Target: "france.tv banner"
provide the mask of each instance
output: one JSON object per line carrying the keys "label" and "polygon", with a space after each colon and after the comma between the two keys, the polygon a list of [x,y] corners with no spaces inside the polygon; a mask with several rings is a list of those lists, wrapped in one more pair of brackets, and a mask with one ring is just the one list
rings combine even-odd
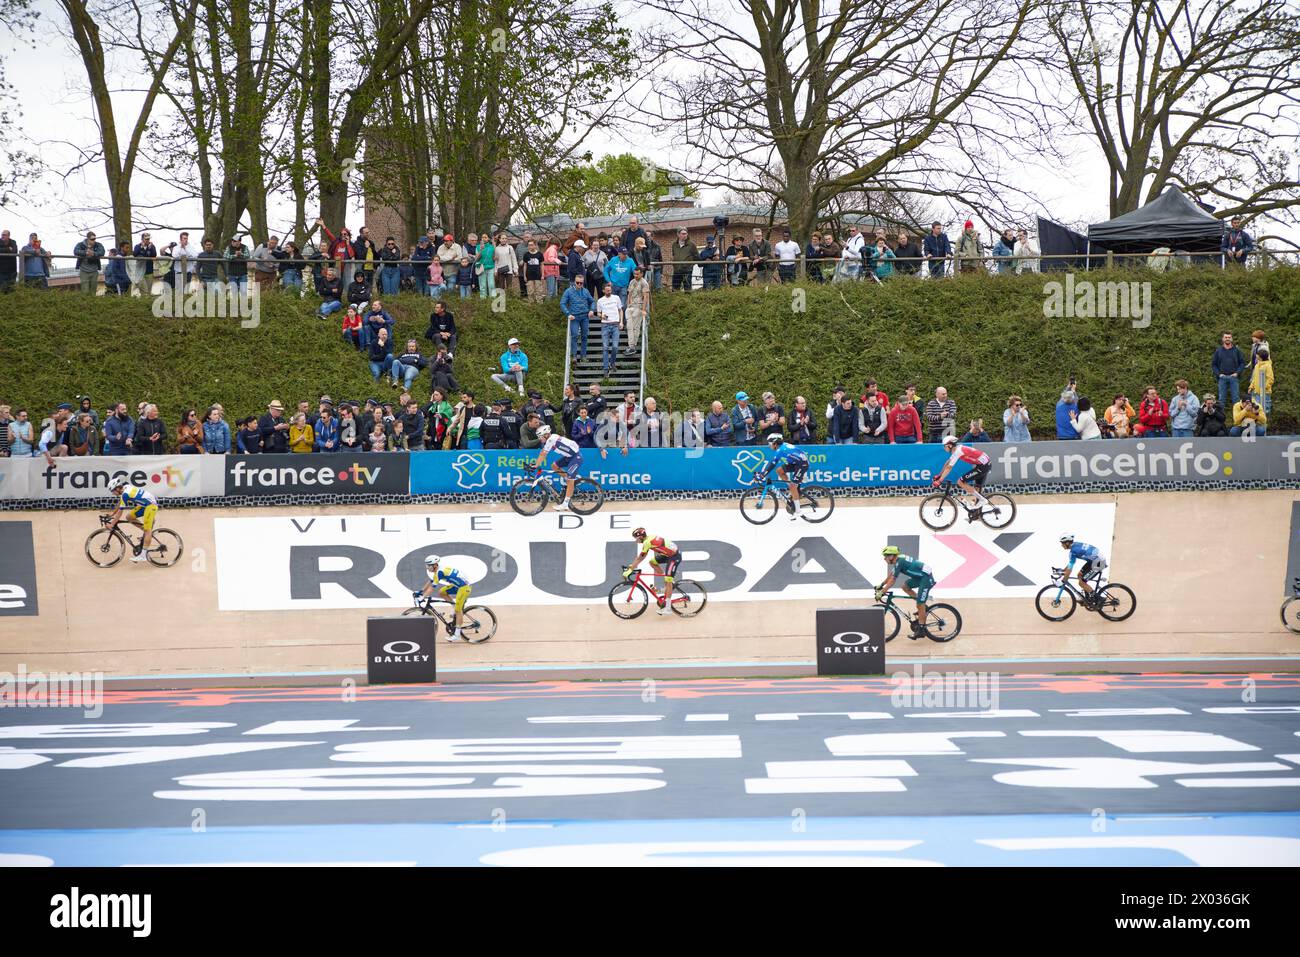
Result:
{"label": "france.tv banner", "polygon": [[[598,449],[584,450],[581,473],[601,483],[609,491],[737,490],[753,483],[755,472],[769,459],[765,447],[732,447],[697,449],[630,449],[625,456],[619,449],[609,449],[603,459]],[[947,458],[940,445],[898,445],[890,446],[805,446],[811,462],[804,483],[832,486],[926,486],[938,474]],[[536,450],[483,450],[411,453],[411,494],[505,494],[520,477],[525,477],[536,458]]]}

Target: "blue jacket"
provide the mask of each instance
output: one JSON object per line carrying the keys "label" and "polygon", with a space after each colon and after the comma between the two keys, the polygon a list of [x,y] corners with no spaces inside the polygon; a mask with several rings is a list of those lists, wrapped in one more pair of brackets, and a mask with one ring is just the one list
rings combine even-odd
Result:
{"label": "blue jacket", "polygon": [[[339,420],[335,417],[331,416],[327,424],[323,418],[319,417],[312,423],[314,434],[314,452],[332,453],[340,451],[339,440]],[[326,448],[325,442],[334,442],[332,447]]]}
{"label": "blue jacket", "polygon": [[[425,244],[417,244],[410,256],[411,262],[431,262],[434,256],[434,249],[431,245]],[[427,277],[427,266],[425,273]]]}
{"label": "blue jacket", "polygon": [[569,286],[562,295],[560,301],[560,308],[562,315],[567,316],[573,315],[577,320],[586,317],[588,313],[594,310],[595,300],[591,294],[585,287],[580,289],[575,286]]}
{"label": "blue jacket", "polygon": [[1237,377],[1245,368],[1245,360],[1240,350],[1235,346],[1229,349],[1220,345],[1215,351],[1212,363],[1212,370],[1217,380],[1219,376],[1225,375]]}
{"label": "blue jacket", "polygon": [[582,255],[577,249],[571,249],[568,254],[565,266],[566,273],[565,277],[571,281],[575,277],[580,275],[585,277],[585,266]]}
{"label": "blue jacket", "polygon": [[[740,406],[736,405],[732,409],[730,416],[735,444],[740,445],[751,445],[757,443],[760,433],[758,428],[759,418],[758,413],[751,404],[748,408],[752,417],[748,424]],[[750,426],[754,431],[753,438],[746,437]]]}
{"label": "blue jacket", "polygon": [[1235,245],[1239,250],[1248,253],[1252,251],[1255,244],[1250,235],[1244,230],[1237,230],[1227,229],[1223,234],[1221,241],[1221,250],[1222,254],[1228,254]]}
{"label": "blue jacket", "polygon": [[461,267],[458,267],[456,271],[456,284],[460,286],[472,286],[476,284],[477,279],[473,264]]}
{"label": "blue jacket", "polygon": [[76,265],[79,271],[90,273],[91,272],[98,273],[100,269],[100,259],[105,256],[105,250],[102,244],[97,241],[90,247],[84,240],[76,245],[73,252],[77,258]]}
{"label": "blue jacket", "polygon": [[510,373],[510,365],[517,364],[521,366],[523,370],[527,371],[528,367],[528,357],[521,348],[517,353],[511,353],[508,348],[500,357],[500,365],[503,373]]}
{"label": "blue jacket", "polygon": [[106,443],[104,451],[106,455],[129,455],[132,450],[127,447],[126,442],[133,439],[135,428],[134,420],[128,417],[124,420],[115,415],[107,417],[104,427],[104,432]]}
{"label": "blue jacket", "polygon": [[610,259],[605,267],[604,274],[605,279],[617,288],[625,287],[631,282],[633,271],[637,268],[637,264],[629,255],[625,260],[617,257]]}
{"label": "blue jacket", "polygon": [[126,259],[121,256],[114,256],[109,258],[105,268],[105,282],[109,284],[129,284],[130,279],[126,269]]}
{"label": "blue jacket", "polygon": [[570,436],[581,448],[596,448],[596,443],[594,437],[596,426],[596,420],[589,417],[585,419],[579,418],[575,419],[570,431]]}
{"label": "blue jacket", "polygon": [[715,414],[711,412],[705,419],[705,440],[711,446],[719,447],[731,445],[733,428],[730,416],[726,412]]}
{"label": "blue jacket", "polygon": [[[1004,240],[1000,237],[993,247],[992,252],[993,257],[1010,257],[1014,255],[1014,249],[1006,244]],[[998,273],[1013,272],[1015,263],[1012,259],[1009,258],[1005,259],[999,259],[996,264],[996,268]]]}
{"label": "blue jacket", "polygon": [[228,453],[231,449],[231,438],[228,424],[223,421],[217,422],[203,421],[203,446],[206,452],[220,454]]}
{"label": "blue jacket", "polygon": [[931,233],[927,233],[923,240],[922,247],[925,254],[933,258],[941,258],[951,256],[952,252],[952,247],[948,236],[943,233],[936,237]]}
{"label": "blue jacket", "polygon": [[1077,403],[1067,403],[1063,401],[1058,401],[1055,410],[1057,439],[1079,439],[1079,434],[1070,418],[1070,412],[1078,409]]}

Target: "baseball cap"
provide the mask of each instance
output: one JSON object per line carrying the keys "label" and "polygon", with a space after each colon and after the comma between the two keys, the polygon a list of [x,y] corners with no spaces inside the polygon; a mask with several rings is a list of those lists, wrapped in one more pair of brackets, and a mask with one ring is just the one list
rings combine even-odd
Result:
{"label": "baseball cap", "polygon": [[508,340],[507,346],[512,345],[519,344],[520,340],[513,337]]}
{"label": "baseball cap", "polygon": [[735,394],[735,399],[738,401],[746,401],[750,398],[747,393],[743,391],[740,391]]}
{"label": "baseball cap", "polygon": [[573,244],[574,248],[587,248],[587,244],[582,239],[578,239]]}
{"label": "baseball cap", "polygon": [[451,233],[448,233],[443,236],[444,241],[452,241],[455,239]]}

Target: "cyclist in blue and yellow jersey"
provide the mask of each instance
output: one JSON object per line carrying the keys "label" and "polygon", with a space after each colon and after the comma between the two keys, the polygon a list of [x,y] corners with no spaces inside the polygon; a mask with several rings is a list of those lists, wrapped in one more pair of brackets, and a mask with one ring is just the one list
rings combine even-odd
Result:
{"label": "cyclist in blue and yellow jersey", "polygon": [[1069,552],[1069,563],[1066,567],[1064,577],[1067,582],[1076,560],[1084,562],[1076,575],[1084,594],[1086,603],[1091,604],[1094,592],[1086,580],[1095,574],[1100,576],[1108,566],[1108,562],[1097,547],[1080,542],[1075,541],[1073,533],[1065,533],[1059,539],[1061,546]]}
{"label": "cyclist in blue and yellow jersey", "polygon": [[454,631],[446,640],[453,642],[465,641],[461,628],[463,621],[465,604],[471,592],[471,587],[463,577],[453,568],[440,566],[440,556],[431,554],[424,559],[428,580],[422,588],[413,592],[413,596],[417,601],[431,596],[436,592],[442,597],[454,602]]}
{"label": "cyclist in blue and yellow jersey", "polygon": [[646,529],[638,526],[631,534],[640,547],[637,557],[624,573],[624,578],[629,578],[645,556],[650,555],[650,565],[657,567],[662,563],[665,583],[663,600],[658,609],[658,614],[663,615],[671,614],[671,598],[673,591],[675,574],[681,559],[681,552],[674,542],[661,536],[648,536]]}
{"label": "cyclist in blue and yellow jersey", "polygon": [[533,467],[540,469],[550,453],[555,452],[558,456],[552,467],[556,471],[565,475],[566,479],[564,500],[555,506],[556,511],[570,511],[570,501],[578,471],[583,461],[580,446],[572,439],[554,433],[550,426],[543,424],[536,431],[536,436],[542,443]]}
{"label": "cyclist in blue and yellow jersey", "polygon": [[141,526],[144,530],[143,540],[139,549],[131,557],[131,562],[142,562],[147,560],[146,554],[151,548],[153,541],[153,529],[158,511],[158,500],[152,493],[141,487],[130,485],[124,476],[119,476],[110,484],[110,491],[117,502],[111,515],[110,530],[116,527],[119,522],[125,519]]}
{"label": "cyclist in blue and yellow jersey", "polygon": [[910,638],[918,639],[924,631],[927,614],[927,605],[929,594],[935,583],[935,578],[931,567],[910,556],[901,554],[897,546],[886,546],[881,552],[889,569],[888,576],[884,582],[875,589],[876,601],[880,600],[884,593],[899,579],[902,589],[916,599],[917,611],[916,619],[912,622]]}
{"label": "cyclist in blue and yellow jersey", "polygon": [[773,433],[766,438],[771,452],[771,457],[755,473],[757,478],[762,479],[775,467],[778,478],[786,482],[795,509],[790,520],[795,521],[806,506],[801,499],[799,485],[808,469],[809,461],[807,454],[795,445],[786,442],[779,433]]}

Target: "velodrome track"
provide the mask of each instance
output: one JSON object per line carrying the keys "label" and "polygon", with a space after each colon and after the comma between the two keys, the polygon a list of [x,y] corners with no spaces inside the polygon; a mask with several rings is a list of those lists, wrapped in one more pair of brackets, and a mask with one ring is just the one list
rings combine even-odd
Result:
{"label": "velodrome track", "polygon": [[1018,676],[991,680],[967,702],[881,678],[380,687],[109,692],[103,716],[91,722],[64,710],[9,712],[0,730],[6,800],[0,804],[0,863],[74,865],[366,864],[517,865],[1018,865],[1300,865],[1300,675]]}

